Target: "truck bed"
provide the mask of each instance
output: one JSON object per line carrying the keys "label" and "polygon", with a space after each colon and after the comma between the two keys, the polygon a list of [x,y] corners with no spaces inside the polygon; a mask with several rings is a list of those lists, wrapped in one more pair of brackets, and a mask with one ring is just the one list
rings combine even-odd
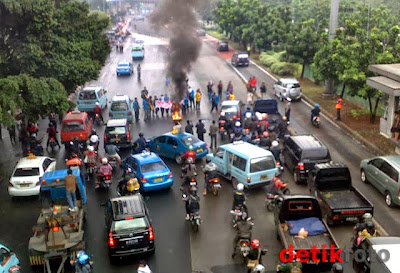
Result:
{"label": "truck bed", "polygon": [[290,234],[289,231],[284,231],[280,226],[279,231],[283,236],[283,238],[285,242],[285,247],[287,247],[292,244],[294,249],[310,249],[313,247],[311,246],[316,246],[317,249],[321,249],[323,244],[324,245],[328,246],[332,245],[336,245],[334,241],[330,236],[329,233],[318,235],[313,236],[309,236],[303,239],[301,238],[297,238],[297,237]]}
{"label": "truck bed", "polygon": [[332,209],[351,209],[366,208],[370,208],[372,205],[359,194],[354,190],[346,190],[344,191],[334,191],[320,192],[321,197],[328,205]]}

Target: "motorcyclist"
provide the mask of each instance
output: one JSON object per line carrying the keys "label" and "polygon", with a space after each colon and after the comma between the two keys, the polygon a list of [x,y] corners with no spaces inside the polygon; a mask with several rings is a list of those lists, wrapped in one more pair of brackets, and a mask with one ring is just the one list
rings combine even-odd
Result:
{"label": "motorcyclist", "polygon": [[98,137],[97,133],[95,129],[92,129],[90,138],[89,139],[89,145],[95,147],[93,148],[97,151],[98,150],[99,142],[99,135]]}
{"label": "motorcyclist", "polygon": [[246,111],[243,113],[243,117],[246,119],[251,119],[251,118],[254,114],[254,113],[251,109],[250,107],[247,107]]}
{"label": "motorcyclist", "polygon": [[240,239],[247,239],[250,241],[252,234],[252,228],[254,224],[249,220],[251,219],[247,217],[247,213],[243,213],[240,220],[242,220],[235,223],[233,227],[236,229],[237,233],[233,241],[233,248],[232,259],[237,254],[238,246]]}
{"label": "motorcyclist", "polygon": [[42,148],[41,143],[42,139],[38,140],[36,134],[37,133],[33,133],[30,137],[29,141],[30,149],[35,155],[39,155],[43,154],[43,146]]}
{"label": "motorcyclist", "polygon": [[84,161],[86,169],[88,168],[89,164],[93,164],[96,165],[97,157],[97,153],[95,151],[93,146],[88,146],[87,151],[85,151],[85,156]]}
{"label": "motorcyclist", "polygon": [[244,185],[241,183],[240,182],[237,186],[237,188],[234,192],[232,210],[236,210],[234,209],[242,206],[245,212],[247,216],[248,214],[248,210],[246,204],[246,196],[244,192]]}
{"label": "motorcyclist", "polygon": [[102,109],[99,103],[100,102],[96,102],[93,111],[95,115],[98,114],[101,121],[104,123],[104,120],[102,114]]}
{"label": "motorcyclist", "polygon": [[57,133],[58,133],[52,122],[51,121],[48,125],[47,131],[48,137],[46,148],[48,148],[51,137],[52,139],[53,137],[56,144],[60,149],[61,147],[57,138]]}
{"label": "motorcyclist", "polygon": [[186,150],[185,154],[182,155],[182,159],[186,161],[186,163],[189,158],[192,158],[192,161],[195,162],[196,158],[196,152],[194,151],[194,147],[191,145],[190,144],[187,150]]}
{"label": "motorcyclist", "polygon": [[145,138],[144,137],[143,133],[139,133],[139,137],[134,143],[134,147],[136,147],[136,151],[137,153],[141,153],[147,146],[147,142]]}
{"label": "motorcyclist", "polygon": [[282,189],[286,188],[287,187],[287,183],[284,183],[278,178],[277,173],[271,180],[266,189],[269,194],[273,194],[276,198],[280,196],[281,197],[283,197],[283,193]]}
{"label": "motorcyclist", "polygon": [[342,273],[344,272],[343,265],[342,265],[339,263],[334,263],[332,266],[332,273]]}
{"label": "motorcyclist", "polygon": [[191,156],[187,159],[187,163],[182,169],[182,181],[180,189],[183,190],[184,190],[184,186],[188,183],[188,179],[197,176],[197,169]]}
{"label": "motorcyclist", "polygon": [[217,167],[213,162],[212,163],[210,158],[206,158],[206,163],[208,163],[204,166],[203,170],[205,178],[205,182],[204,186],[203,195],[206,196],[207,194],[207,189],[209,186],[209,180],[215,178],[216,176],[216,169]]}
{"label": "motorcyclist", "polygon": [[200,207],[199,201],[200,201],[199,197],[197,195],[197,189],[194,187],[189,190],[189,195],[185,197],[184,196],[185,203],[186,215],[185,219],[188,220],[190,219],[190,214],[193,214],[199,211]]}
{"label": "motorcyclist", "polygon": [[261,138],[260,136],[260,141],[259,146],[262,147],[270,148],[271,144],[271,141],[269,137],[269,133],[268,131],[264,131],[262,134]]}
{"label": "motorcyclist", "polygon": [[269,124],[268,119],[267,121],[268,116],[266,113],[264,116],[263,114],[261,121],[259,121],[258,126],[259,132],[264,132],[268,130]]}
{"label": "motorcyclist", "polygon": [[267,252],[267,250],[265,249],[261,249],[260,247],[260,243],[258,239],[252,239],[251,244],[251,250],[250,250],[248,255],[247,256],[248,261],[247,264],[248,269],[248,273],[251,273],[251,269],[255,267],[256,264],[262,264],[262,256],[266,254]]}
{"label": "motorcyclist", "polygon": [[147,264],[146,261],[142,260],[139,262],[139,266],[137,270],[137,273],[152,273],[151,269],[150,268]]}
{"label": "motorcyclist", "polygon": [[315,103],[314,107],[311,111],[311,121],[313,121],[314,117],[316,117],[320,115],[320,111],[319,104],[317,103]]}
{"label": "motorcyclist", "polygon": [[73,141],[70,141],[70,145],[71,153],[73,154],[77,154],[79,158],[82,158],[82,155],[81,150],[82,146],[78,138],[79,137],[74,137]]}
{"label": "motorcyclist", "polygon": [[57,125],[56,114],[53,112],[52,111],[49,115],[49,119],[50,123],[52,123],[55,129],[57,129]]}
{"label": "motorcyclist", "polygon": [[127,180],[124,180],[124,179],[120,181],[118,187],[119,191],[122,196],[131,195],[136,193],[139,192],[140,186],[140,185],[137,178],[135,177],[131,177]]}
{"label": "motorcyclist", "polygon": [[365,226],[363,230],[358,232],[358,236],[356,239],[356,245],[359,246],[363,240],[364,241],[367,238],[376,236],[376,229],[372,221],[369,221],[365,223]]}
{"label": "motorcyclist", "polygon": [[277,134],[279,139],[283,139],[285,135],[286,135],[288,131],[287,127],[288,127],[287,117],[283,115],[282,120],[278,125],[276,129],[277,130]]}
{"label": "motorcyclist", "polygon": [[280,273],[301,273],[302,271],[302,263],[296,257],[296,253],[294,250],[291,258],[288,251],[287,250],[284,254],[285,260],[287,260],[287,262],[280,262],[276,267],[276,271]]}
{"label": "motorcyclist", "polygon": [[238,136],[241,135],[243,128],[242,129],[240,121],[236,121],[235,124],[235,126],[233,128],[233,133],[236,135],[234,136]]}
{"label": "motorcyclist", "polygon": [[70,261],[71,265],[75,265],[75,273],[88,273],[92,272],[92,267],[93,261],[91,261],[89,255],[87,254],[82,250],[78,252],[76,261],[72,256]]}
{"label": "motorcyclist", "polygon": [[242,131],[242,135],[241,140],[244,142],[251,142],[251,139],[249,135],[249,130],[247,129]]}
{"label": "motorcyclist", "polygon": [[272,141],[270,150],[273,155],[274,155],[275,161],[280,161],[280,159],[281,149],[280,149],[278,141],[274,140],[275,141]]}
{"label": "motorcyclist", "polygon": [[231,125],[229,121],[226,117],[226,116],[225,112],[221,112],[219,117],[219,121],[223,121],[225,122],[224,125],[223,125],[228,134],[230,133],[231,126],[229,125]]}
{"label": "motorcyclist", "polygon": [[39,130],[38,125],[36,123],[32,122],[27,126],[27,131],[29,132],[30,136],[33,134],[37,134]]}
{"label": "motorcyclist", "polygon": [[108,157],[109,158],[116,159],[118,162],[118,164],[121,164],[121,159],[118,153],[119,152],[119,148],[115,145],[113,144],[109,144],[105,146],[105,151]]}
{"label": "motorcyclist", "polygon": [[[97,172],[99,175],[103,175],[103,176],[108,174],[112,174],[112,167],[108,162],[107,158],[103,157],[101,161],[102,163],[102,164]],[[100,180],[98,179],[96,179],[96,185],[95,187],[96,189],[100,187]]]}

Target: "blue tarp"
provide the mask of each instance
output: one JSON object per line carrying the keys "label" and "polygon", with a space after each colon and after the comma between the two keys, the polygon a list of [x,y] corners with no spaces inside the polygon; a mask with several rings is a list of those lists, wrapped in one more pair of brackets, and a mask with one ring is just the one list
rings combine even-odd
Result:
{"label": "blue tarp", "polygon": [[323,223],[319,218],[315,217],[311,217],[302,219],[297,220],[293,220],[289,221],[288,222],[289,231],[291,235],[297,235],[299,232],[301,228],[303,228],[308,232],[308,236],[317,235],[324,234],[322,233],[328,232],[327,231]]}

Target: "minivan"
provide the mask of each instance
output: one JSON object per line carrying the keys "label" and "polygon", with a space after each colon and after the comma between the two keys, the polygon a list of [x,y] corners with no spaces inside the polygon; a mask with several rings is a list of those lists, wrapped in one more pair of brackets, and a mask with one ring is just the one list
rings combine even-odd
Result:
{"label": "minivan", "polygon": [[131,99],[126,95],[116,95],[115,97],[114,95],[110,103],[109,117],[112,119],[118,119],[125,118],[129,121],[127,122],[132,122],[133,120]]}
{"label": "minivan", "polygon": [[103,87],[99,86],[88,86],[81,90],[78,95],[77,102],[78,106],[78,110],[82,112],[93,112],[93,110],[96,104],[97,101],[103,110],[107,105],[107,97],[106,95],[107,91],[105,91]]}
{"label": "minivan", "polygon": [[112,144],[118,146],[116,147],[124,148],[128,148],[132,147],[132,142],[130,132],[130,125],[127,120],[128,119],[110,119],[107,123],[104,134],[104,147],[109,144]]}
{"label": "minivan", "polygon": [[222,102],[220,112],[224,112],[225,113],[225,117],[229,120],[236,120],[240,121],[241,119],[241,109],[243,106],[242,102],[238,100],[226,100]]}
{"label": "minivan", "polygon": [[232,182],[232,184],[235,188],[240,183],[244,184],[245,187],[249,187],[268,184],[273,177],[278,173],[278,169],[273,154],[269,151],[249,143],[241,141],[236,141],[229,144],[221,145],[215,154],[208,154],[207,156],[217,167],[218,172]]}
{"label": "minivan", "polygon": [[241,53],[236,53],[232,56],[232,60],[231,62],[235,67],[242,66],[249,66],[249,57],[248,53],[244,52],[239,52]]}
{"label": "minivan", "polygon": [[303,182],[307,182],[308,178],[309,172],[313,170],[315,164],[322,163],[326,163],[331,161],[330,153],[328,149],[322,142],[312,135],[299,135],[295,136],[290,136],[286,139],[285,139],[282,151],[282,158],[281,162],[286,165],[288,169],[292,171],[294,176],[294,181],[297,183]]}

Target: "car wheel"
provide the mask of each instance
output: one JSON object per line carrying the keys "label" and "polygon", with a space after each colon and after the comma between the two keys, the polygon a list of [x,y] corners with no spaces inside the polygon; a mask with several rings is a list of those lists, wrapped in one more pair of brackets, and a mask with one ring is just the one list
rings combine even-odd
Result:
{"label": "car wheel", "polygon": [[385,196],[385,204],[386,202],[387,206],[392,207],[393,205],[392,197],[391,197],[390,193],[386,191]]}
{"label": "car wheel", "polygon": [[369,181],[367,180],[365,171],[362,169],[361,170],[361,181],[365,183],[369,183]]}
{"label": "car wheel", "polygon": [[175,160],[177,164],[181,165],[183,160],[180,154],[178,154],[175,156]]}
{"label": "car wheel", "polygon": [[232,178],[232,185],[234,189],[237,189],[237,185],[239,184],[238,180],[236,178]]}

